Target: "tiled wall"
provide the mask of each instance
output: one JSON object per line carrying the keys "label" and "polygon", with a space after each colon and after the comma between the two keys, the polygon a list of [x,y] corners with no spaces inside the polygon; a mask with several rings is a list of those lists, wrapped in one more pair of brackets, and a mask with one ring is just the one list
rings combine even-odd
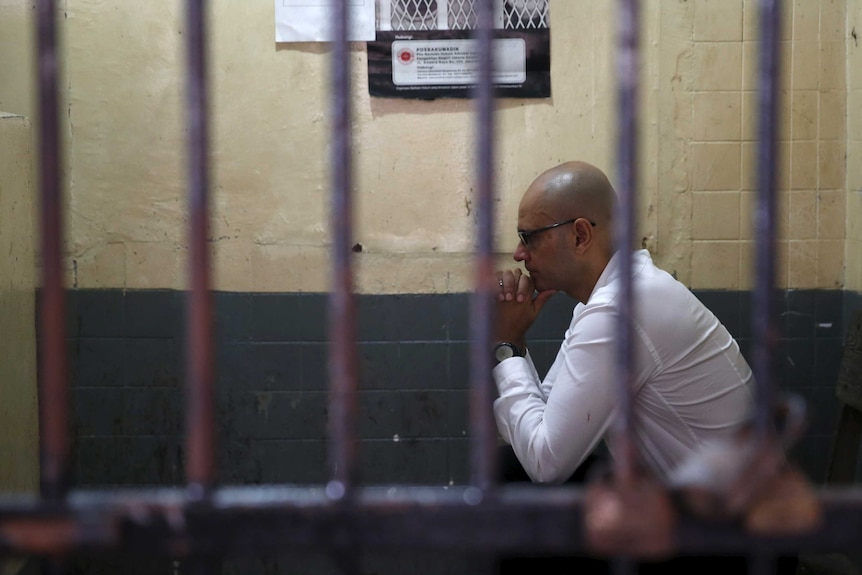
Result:
{"label": "tiled wall", "polygon": [[[682,281],[696,289],[750,289],[754,282],[753,241],[758,116],[757,1],[696,0],[687,7],[680,3],[662,3],[662,84],[674,87],[661,102],[661,122],[674,126],[661,161],[662,179],[658,204],[660,260],[664,268],[678,267]],[[847,191],[845,184],[848,169],[847,146],[847,68],[851,62],[845,52],[846,0],[797,0],[784,3],[780,50],[781,64],[779,138],[777,284],[796,289],[842,289],[845,278],[844,246]]]}
{"label": "tiled wall", "polygon": [[[69,292],[69,327],[71,338],[74,410],[73,481],[77,486],[140,485],[178,485],[183,483],[183,311],[185,294],[173,291],[76,290]],[[214,296],[217,330],[218,480],[223,484],[291,483],[320,484],[327,480],[325,429],[327,368],[326,295],[320,294],[218,293]],[[360,466],[365,483],[465,484],[468,479],[468,294],[358,296],[360,379]],[[816,481],[823,479],[838,407],[834,391],[841,355],[845,313],[862,305],[862,296],[836,291],[794,290],[785,292],[779,304],[783,334],[779,376],[783,389],[806,397],[811,413],[811,428],[791,454]],[[380,574],[457,575],[475,572],[469,557],[406,554],[363,558],[363,572]],[[573,301],[562,295],[552,298],[527,336],[540,373],[549,368],[571,316]],[[738,339],[745,354],[751,356],[750,293],[701,290],[695,292]],[[327,558],[300,554],[227,560],[223,573],[318,573],[332,570]],[[72,573],[162,573],[177,569],[169,560],[98,559],[75,562]]]}
{"label": "tiled wall", "polygon": [[[171,291],[78,290],[69,293],[75,392],[76,481],[81,485],[175,483],[182,481],[182,390],[182,293]],[[217,376],[220,480],[227,483],[289,482],[320,483],[327,479],[325,442],[327,362],[326,296],[321,294],[255,294],[217,293],[216,298],[218,343]],[[360,415],[359,432],[362,439],[362,476],[367,483],[398,482],[443,485],[466,481],[466,435],[468,359],[467,295],[362,296],[359,300]],[[571,314],[571,302],[560,295],[534,329],[533,351],[539,363],[548,366]]]}
{"label": "tiled wall", "polygon": [[[182,293],[171,291],[76,290],[69,293],[74,390],[75,482],[80,485],[139,484],[177,484],[183,482],[182,408],[183,404]],[[327,480],[325,430],[327,395],[326,295],[320,294],[265,294],[217,293],[216,298],[218,341],[217,383],[219,446],[219,480],[223,483],[321,483]],[[467,481],[468,295],[360,296],[359,301],[361,477],[368,483],[458,484]],[[838,291],[786,291],[781,307],[784,335],[780,372],[783,388],[805,395],[813,411],[812,427],[798,454],[812,477],[822,477],[837,406],[834,389],[841,352],[845,295]],[[541,372],[550,365],[570,318],[573,301],[561,295],[554,297],[530,333],[530,347]],[[715,312],[749,354],[750,297],[746,292],[698,291],[697,295]]]}

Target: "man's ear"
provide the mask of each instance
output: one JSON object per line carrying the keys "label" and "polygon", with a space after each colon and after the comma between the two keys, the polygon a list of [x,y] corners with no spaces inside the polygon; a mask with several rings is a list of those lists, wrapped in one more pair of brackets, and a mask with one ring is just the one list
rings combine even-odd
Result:
{"label": "man's ear", "polygon": [[575,246],[579,248],[583,248],[587,246],[591,243],[593,228],[589,221],[584,218],[580,218],[574,222],[573,226],[575,237]]}

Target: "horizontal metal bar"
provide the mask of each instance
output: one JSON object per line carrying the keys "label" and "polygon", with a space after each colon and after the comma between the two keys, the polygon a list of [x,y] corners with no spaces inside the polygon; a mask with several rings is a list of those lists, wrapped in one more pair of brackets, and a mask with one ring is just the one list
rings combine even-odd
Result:
{"label": "horizontal metal bar", "polygon": [[[574,553],[586,551],[583,523],[584,491],[571,487],[504,486],[499,489],[499,496],[475,504],[477,487],[357,487],[354,507],[339,506],[326,496],[325,487],[254,487],[223,488],[212,492],[212,505],[191,504],[186,492],[180,488],[154,491],[92,491],[71,493],[66,506],[33,499],[0,499],[0,555],[28,555],[45,556],[104,551],[182,556],[199,555],[238,555],[285,550],[318,551],[330,549],[333,541],[347,534],[365,551],[408,549],[413,551]],[[773,554],[856,549],[862,529],[862,490],[830,489],[819,492],[823,508],[823,522],[817,530],[802,535],[768,536],[750,534],[736,523],[710,523],[681,515],[674,530],[677,554]]]}

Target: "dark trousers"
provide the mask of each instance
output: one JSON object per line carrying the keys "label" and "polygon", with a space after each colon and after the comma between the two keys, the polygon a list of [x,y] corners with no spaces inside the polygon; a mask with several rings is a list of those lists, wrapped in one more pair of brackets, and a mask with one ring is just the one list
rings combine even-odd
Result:
{"label": "dark trousers", "polygon": [[[611,562],[587,556],[518,555],[501,557],[498,562],[500,575],[608,575],[614,571]],[[644,575],[672,573],[689,574],[714,573],[722,575],[745,575],[749,571],[747,558],[734,556],[695,556],[691,557],[678,557],[665,561],[639,563],[634,572]],[[505,483],[530,483],[531,481],[509,446],[502,447],[498,457],[501,481]],[[590,454],[565,484],[583,484],[595,473],[611,464],[607,455]],[[781,557],[776,562],[775,575],[795,575],[797,566],[797,557]]]}

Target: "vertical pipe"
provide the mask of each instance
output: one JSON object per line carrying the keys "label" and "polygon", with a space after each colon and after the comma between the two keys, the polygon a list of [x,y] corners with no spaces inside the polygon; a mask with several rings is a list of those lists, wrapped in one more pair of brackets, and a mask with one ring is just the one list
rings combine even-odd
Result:
{"label": "vertical pipe", "polygon": [[42,340],[40,391],[39,395],[40,417],[40,486],[42,497],[58,501],[66,494],[69,446],[67,438],[69,393],[67,375],[66,338],[66,308],[62,274],[62,251],[63,231],[61,187],[61,147],[59,131],[58,86],[59,59],[57,53],[56,8],[54,0],[37,0],[36,5],[39,110],[40,198],[40,219],[42,266],[42,286],[40,335]]}
{"label": "vertical pipe", "polygon": [[632,429],[632,404],[631,393],[633,380],[632,319],[634,312],[632,269],[632,248],[635,242],[637,166],[639,55],[638,50],[639,0],[620,0],[619,35],[619,50],[617,62],[619,120],[618,161],[618,189],[620,206],[616,221],[615,233],[621,265],[622,295],[617,326],[618,334],[617,360],[618,398],[620,413],[616,422],[614,440],[618,455],[615,459],[617,478],[624,483],[630,481],[633,475],[634,449],[631,439]]}
{"label": "vertical pipe", "polygon": [[769,433],[775,400],[773,373],[779,335],[774,308],[775,239],[777,137],[779,68],[778,57],[778,35],[780,24],[780,0],[759,0],[759,19],[760,39],[759,46],[758,139],[758,192],[755,212],[756,250],[756,282],[754,294],[753,334],[754,338],[754,373],[756,384],[756,400],[755,427],[761,439]]}
{"label": "vertical pipe", "polygon": [[355,480],[357,453],[355,434],[357,402],[357,380],[355,335],[356,329],[352,263],[352,189],[350,73],[350,54],[347,34],[349,23],[348,2],[337,2],[333,11],[334,48],[332,54],[331,90],[333,95],[332,106],[332,201],[331,226],[333,237],[333,288],[329,303],[329,327],[330,349],[329,373],[330,381],[330,413],[329,420],[331,480],[326,492],[334,499],[340,499],[347,495]]}
{"label": "vertical pipe", "polygon": [[208,161],[208,128],[207,119],[208,105],[207,82],[205,0],[186,0],[187,44],[187,118],[189,135],[188,146],[189,162],[188,166],[190,213],[190,260],[189,264],[190,284],[187,324],[188,347],[187,368],[187,476],[189,492],[193,499],[202,499],[214,484],[214,420],[212,296],[209,288],[208,203],[209,170]]}
{"label": "vertical pipe", "polygon": [[491,337],[494,315],[494,298],[488,281],[493,275],[493,245],[494,223],[493,199],[494,185],[494,99],[492,79],[493,51],[492,0],[480,0],[476,2],[477,20],[477,46],[479,54],[478,81],[476,90],[478,155],[476,178],[478,233],[477,274],[475,280],[477,288],[472,297],[470,312],[470,327],[471,343],[470,366],[471,482],[483,491],[493,487],[496,465],[496,432],[491,405],[494,397],[492,380],[490,375],[492,342]]}

